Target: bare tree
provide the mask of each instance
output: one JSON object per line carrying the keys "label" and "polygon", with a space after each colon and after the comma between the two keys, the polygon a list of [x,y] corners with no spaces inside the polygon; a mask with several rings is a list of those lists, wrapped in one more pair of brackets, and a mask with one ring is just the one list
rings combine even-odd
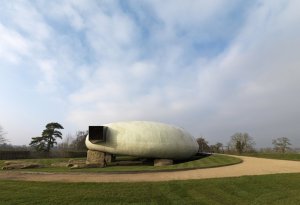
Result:
{"label": "bare tree", "polygon": [[69,133],[68,133],[62,142],[57,145],[58,149],[67,150],[72,149],[72,141],[74,140],[73,136]]}
{"label": "bare tree", "polygon": [[77,131],[76,134],[75,139],[72,141],[71,146],[78,151],[83,151],[87,150],[85,143],[86,136],[88,135],[88,131]]}
{"label": "bare tree", "polygon": [[4,131],[1,125],[0,126],[0,144],[3,144],[7,142],[8,141],[4,136],[8,133],[4,132]]}
{"label": "bare tree", "polygon": [[88,131],[82,131],[78,130],[80,131],[76,131],[76,133],[72,134],[67,134],[67,135],[64,139],[64,141],[59,144],[58,143],[58,148],[61,149],[65,150],[82,151],[86,151],[87,149],[85,143],[86,136],[88,135]]}
{"label": "bare tree", "polygon": [[212,152],[217,153],[224,152],[223,149],[223,144],[219,142],[214,145],[211,145],[210,148]]}
{"label": "bare tree", "polygon": [[280,153],[284,153],[289,149],[290,149],[289,145],[291,145],[290,140],[288,138],[284,137],[279,137],[281,138],[274,139],[272,142],[272,143],[274,146],[275,151],[282,152]]}
{"label": "bare tree", "polygon": [[236,150],[239,154],[242,154],[244,152],[253,150],[253,145],[254,147],[255,143],[252,137],[247,133],[236,133],[232,136],[231,137],[230,146]]}
{"label": "bare tree", "polygon": [[207,141],[203,138],[205,137],[199,137],[201,138],[197,138],[196,140],[199,146],[199,152],[210,152],[210,148]]}

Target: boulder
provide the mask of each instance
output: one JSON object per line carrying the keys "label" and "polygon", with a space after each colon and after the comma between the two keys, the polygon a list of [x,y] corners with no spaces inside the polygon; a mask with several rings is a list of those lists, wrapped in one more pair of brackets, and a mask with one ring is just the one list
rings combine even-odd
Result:
{"label": "boulder", "polygon": [[75,164],[69,168],[74,169],[89,168],[99,168],[104,167],[102,165],[98,164]]}
{"label": "boulder", "polygon": [[7,165],[16,164],[20,164],[24,163],[24,161],[20,161],[14,160],[12,161],[5,161],[4,164]]}
{"label": "boulder", "polygon": [[105,154],[106,153],[97,151],[89,150],[87,152],[87,157],[86,164],[93,165],[99,167],[104,167],[106,166],[105,155]]}
{"label": "boulder", "polygon": [[70,159],[68,163],[67,162],[67,167],[74,168],[85,168],[86,166],[86,161],[84,160],[78,160]]}
{"label": "boulder", "polygon": [[56,162],[58,163],[53,163],[52,162],[51,167],[68,167],[69,165],[69,163],[65,162]]}
{"label": "boulder", "polygon": [[155,159],[154,162],[154,166],[163,166],[172,165],[173,164],[173,160],[169,159]]}
{"label": "boulder", "polygon": [[86,160],[78,160],[70,159],[67,164],[67,167],[71,167],[76,164],[86,164]]}
{"label": "boulder", "polygon": [[22,164],[9,164],[4,166],[3,165],[2,169],[5,170],[20,169],[25,166]]}
{"label": "boulder", "polygon": [[23,162],[21,163],[11,163],[1,168],[4,170],[19,169],[25,169],[36,168],[40,168],[44,166],[36,163]]}

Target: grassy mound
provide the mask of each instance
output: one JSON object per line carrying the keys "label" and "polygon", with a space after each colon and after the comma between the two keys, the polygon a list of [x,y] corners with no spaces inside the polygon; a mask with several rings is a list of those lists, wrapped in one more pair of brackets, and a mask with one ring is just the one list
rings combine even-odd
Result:
{"label": "grassy mound", "polygon": [[[90,168],[76,169],[72,169],[65,167],[51,167],[50,165],[54,163],[64,162],[68,162],[69,159],[64,158],[60,159],[28,159],[24,161],[42,164],[46,167],[43,168],[25,169],[31,171],[37,171],[42,172],[40,171],[51,172],[128,172],[151,171],[166,171],[190,169],[208,168],[215,167],[231,165],[236,164],[242,162],[242,160],[231,156],[221,155],[212,155],[208,156],[196,156],[188,161],[176,161],[173,165],[158,167],[153,167],[153,162],[149,161],[139,165],[130,165],[116,166],[108,164],[108,166],[104,168]],[[127,157],[122,156],[116,159],[122,161],[137,160],[137,158]],[[0,166],[4,165],[4,160],[0,161]]]}

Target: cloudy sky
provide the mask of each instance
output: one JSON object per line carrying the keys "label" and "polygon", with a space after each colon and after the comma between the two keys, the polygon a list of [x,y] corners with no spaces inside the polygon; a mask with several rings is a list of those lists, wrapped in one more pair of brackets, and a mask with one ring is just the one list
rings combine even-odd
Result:
{"label": "cloudy sky", "polygon": [[176,125],[184,128],[196,137],[202,135],[211,143],[221,142],[226,144],[235,132],[248,132],[255,140],[258,147],[271,146],[272,139],[284,136],[290,138],[295,148],[300,145],[300,0],[266,0],[262,1],[226,0],[222,1],[168,0],[142,0],[114,1],[110,0],[54,1],[12,1],[0,0],[0,123],[7,133],[6,137],[13,144],[28,144],[31,138],[40,134],[48,122],[59,122],[65,127],[64,134],[73,133],[77,130],[85,130],[90,126],[119,121],[136,120],[157,121]]}

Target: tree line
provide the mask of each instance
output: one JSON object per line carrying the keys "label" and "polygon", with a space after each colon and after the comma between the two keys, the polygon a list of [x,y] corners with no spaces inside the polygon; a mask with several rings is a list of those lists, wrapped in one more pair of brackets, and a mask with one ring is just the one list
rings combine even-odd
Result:
{"label": "tree line", "polygon": [[8,141],[6,137],[5,138],[6,133],[0,125],[0,148],[5,148],[5,150],[27,150],[31,148],[38,152],[49,153],[53,148],[63,150],[85,151],[87,149],[85,145],[85,139],[89,131],[77,131],[74,135],[68,134],[65,141],[58,144],[57,139],[64,139],[60,130],[65,129],[62,125],[56,122],[53,122],[46,124],[45,129],[42,131],[40,136],[32,137],[30,142],[29,147],[23,146],[15,146],[7,144]]}
{"label": "tree line", "polygon": [[5,138],[6,132],[5,133],[1,125],[0,126],[0,144],[2,144],[7,142],[9,141]]}
{"label": "tree line", "polygon": [[[218,142],[216,144],[210,145],[209,144],[204,137],[200,137],[196,139],[198,143],[199,147],[199,152],[213,152],[217,153],[234,152],[241,154],[247,152],[254,152],[255,150],[254,146],[256,144],[253,138],[247,133],[242,133],[238,132],[231,136],[230,139],[229,143],[225,147],[222,143]],[[286,137],[280,137],[272,140],[273,150],[277,152],[284,153],[285,153],[292,148],[290,148],[291,143],[289,139]]]}
{"label": "tree line", "polygon": [[[54,145],[57,145],[57,139],[62,139],[62,133],[58,130],[64,129],[62,125],[56,122],[51,122],[46,125],[46,129],[44,129],[41,135],[37,137],[33,137],[30,143],[30,147],[31,145],[36,151],[41,152],[50,152],[50,149],[54,147]],[[75,135],[75,139],[73,139],[70,135],[65,139],[67,140],[63,142],[56,147],[64,149],[69,149],[71,148],[75,150],[81,151],[86,150],[85,141],[85,139],[88,133],[88,131],[77,131]]]}
{"label": "tree line", "polygon": [[[44,152],[49,153],[52,148],[56,146],[56,148],[65,149],[69,149],[81,151],[86,150],[85,141],[88,131],[76,131],[75,136],[69,134],[62,143],[58,144],[56,139],[62,139],[62,133],[59,131],[65,128],[62,125],[56,122],[51,122],[46,125],[40,136],[32,137],[31,141],[29,145],[34,149],[39,152]],[[231,136],[229,142],[226,147],[222,143],[218,142],[216,144],[210,145],[204,137],[200,137],[196,139],[198,143],[199,147],[199,152],[213,152],[217,153],[234,152],[241,154],[245,152],[251,152],[255,151],[255,141],[248,133],[244,133],[238,132]],[[284,153],[291,149],[290,148],[291,142],[287,137],[280,137],[272,140],[273,150],[277,152]],[[8,141],[5,137],[6,133],[0,125],[0,146],[8,142]]]}

